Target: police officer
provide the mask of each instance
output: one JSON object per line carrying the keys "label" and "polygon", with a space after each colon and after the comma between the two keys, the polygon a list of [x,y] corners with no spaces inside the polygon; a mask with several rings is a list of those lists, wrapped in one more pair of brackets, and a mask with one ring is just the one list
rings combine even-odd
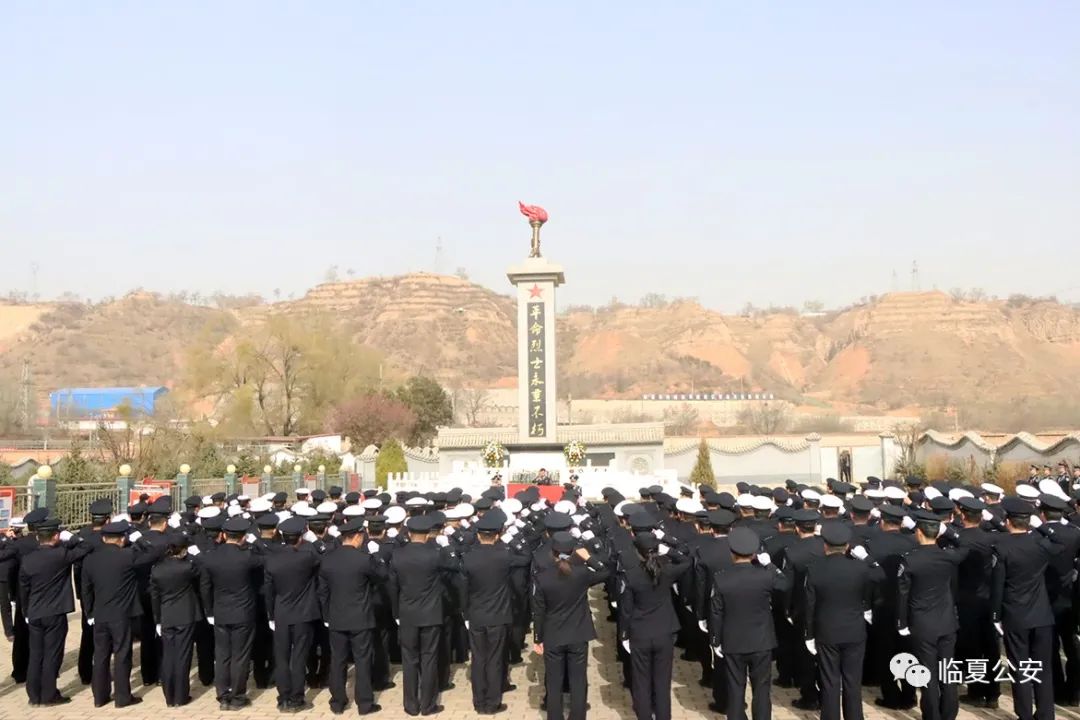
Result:
{"label": "police officer", "polygon": [[341,545],[323,558],[318,571],[318,597],[325,626],[329,631],[330,659],[329,685],[331,694],[330,707],[335,714],[342,714],[348,705],[347,686],[347,662],[351,655],[354,666],[354,698],[359,715],[375,713],[383,708],[375,702],[372,669],[376,618],[373,599],[375,587],[385,579],[387,570],[385,564],[363,546],[364,517],[353,515],[339,528]]}
{"label": "police officer", "polygon": [[821,536],[825,544],[825,556],[809,567],[806,578],[806,645],[811,654],[817,656],[819,670],[822,720],[840,720],[842,704],[844,720],[859,720],[863,717],[861,695],[863,665],[867,634],[865,621],[872,621],[873,586],[885,579],[881,567],[869,559],[866,549],[857,545],[848,552],[853,533],[849,526],[835,522],[822,525]]}
{"label": "police officer", "polygon": [[[822,539],[814,533],[822,517],[815,511],[804,509],[795,512],[796,529],[799,539],[787,548],[783,562],[783,571],[788,581],[786,585],[788,594],[786,613],[798,638],[806,638],[806,622],[805,579],[810,566],[824,555],[824,545]],[[794,707],[803,710],[817,710],[820,706],[816,660],[803,643],[799,642],[795,647],[795,679],[799,688],[800,697],[793,701]]]}
{"label": "police officer", "polygon": [[[82,560],[74,565],[75,589],[76,597],[80,602],[80,615],[81,631],[77,667],[80,680],[83,685],[89,685],[92,679],[94,648],[93,630],[87,623],[87,616],[85,608],[82,604],[82,589],[81,584]],[[109,520],[113,511],[113,502],[108,499],[100,499],[90,503],[88,510],[91,518],[91,524],[82,528],[77,532],[80,538],[94,547],[102,543],[101,529]]]}
{"label": "police officer", "polygon": [[[1039,509],[1042,521],[1054,529],[1054,536],[1061,546],[1061,551],[1050,557],[1046,577],[1047,590],[1055,621],[1052,655],[1052,672],[1056,704],[1067,706],[1077,706],[1080,702],[1080,648],[1077,641],[1078,613],[1074,603],[1076,576],[1076,561],[1080,551],[1080,528],[1070,523],[1063,523],[1064,514],[1071,509],[1068,501],[1057,495],[1044,494],[1039,497]],[[1060,659],[1063,653],[1065,657],[1064,667]]]}
{"label": "police officer", "polygon": [[[712,595],[712,581],[718,571],[732,564],[728,534],[737,516],[729,510],[717,509],[708,512],[707,517],[712,534],[699,540],[694,558],[694,582],[693,587],[694,613],[698,621],[699,645],[706,649],[710,647],[708,620],[710,616],[709,606]],[[709,707],[714,712],[727,712],[727,684],[722,662],[712,660],[712,650],[708,649],[700,655],[703,678],[708,670],[713,700]]]}
{"label": "police officer", "polygon": [[[961,660],[979,659],[984,660],[997,659],[1000,655],[997,633],[993,629],[990,606],[993,548],[998,535],[983,527],[983,514],[986,509],[985,503],[973,497],[960,497],[957,501],[960,526],[957,530],[959,546],[968,549],[968,554],[958,568],[958,593],[957,600],[959,627],[957,642],[957,657]],[[968,684],[968,693],[960,701],[986,709],[997,709],[1001,685],[992,677],[986,677],[987,681]]]}
{"label": "police officer", "polygon": [[179,707],[190,703],[190,671],[197,623],[204,619],[198,599],[198,572],[193,562],[187,555],[189,540],[183,532],[175,531],[168,534],[166,556],[152,567],[150,581],[151,607],[155,625],[155,632],[161,639],[161,683],[167,707]]}
{"label": "police officer", "polygon": [[277,527],[285,546],[284,550],[264,556],[264,580],[263,591],[268,617],[268,624],[273,633],[275,680],[278,694],[277,706],[280,711],[300,711],[312,707],[304,698],[304,684],[307,659],[314,635],[314,624],[320,617],[315,584],[321,557],[318,553],[305,551],[300,548],[302,536],[306,531],[308,525],[302,517],[292,517],[281,522]]}
{"label": "police officer", "polygon": [[606,581],[609,570],[600,560],[581,547],[570,533],[559,531],[551,540],[552,562],[535,575],[533,599],[534,651],[544,656],[547,720],[564,720],[562,694],[564,678],[568,681],[570,693],[570,720],[585,720],[587,700],[587,669],[588,643],[596,637],[588,602],[588,588]]}
{"label": "police officer", "polygon": [[916,523],[915,539],[919,545],[901,557],[898,573],[897,621],[900,635],[911,638],[913,653],[920,663],[931,670],[929,681],[921,693],[920,708],[923,720],[954,720],[958,713],[958,689],[955,684],[943,682],[937,669],[954,658],[958,625],[954,592],[958,565],[967,557],[968,550],[962,547],[946,549],[938,545],[938,538],[944,530],[955,542],[955,533],[944,528],[938,516],[928,511],[916,511],[913,518]]}
{"label": "police officer", "polygon": [[748,528],[732,528],[728,541],[733,563],[716,573],[712,581],[712,596],[710,604],[710,644],[718,661],[723,663],[728,706],[726,712],[729,720],[745,719],[744,700],[748,676],[752,691],[751,710],[753,720],[768,720],[771,716],[771,655],[777,644],[772,621],[772,599],[775,592],[789,591],[790,579],[771,563],[771,559],[764,553],[759,554],[760,542],[758,535]]}
{"label": "police officer", "polygon": [[222,526],[221,543],[211,551],[199,554],[197,563],[200,570],[200,593],[207,622],[214,627],[215,669],[214,683],[220,710],[225,711],[241,709],[250,705],[246,690],[254,628],[258,572],[263,564],[261,558],[244,546],[244,539],[250,527],[249,521],[239,516],[229,518]]}
{"label": "police officer", "polygon": [[638,563],[629,563],[625,570],[623,590],[619,597],[622,633],[620,640],[630,655],[633,674],[631,684],[634,711],[639,720],[671,720],[671,680],[674,655],[674,641],[680,626],[672,600],[672,585],[691,568],[689,559],[679,551],[671,549],[654,535],[646,534],[637,537],[634,542],[638,557]]}
{"label": "police officer", "polygon": [[67,704],[71,700],[57,691],[57,681],[64,653],[64,646],[68,630],[67,615],[75,611],[71,577],[71,566],[94,549],[65,531],[61,533],[59,519],[47,518],[34,525],[37,548],[21,556],[18,588],[20,603],[29,631],[29,661],[26,673],[26,689],[31,707]]}
{"label": "police officer", "polygon": [[529,566],[529,557],[512,553],[507,546],[499,541],[506,517],[502,511],[496,509],[486,513],[475,526],[479,543],[463,555],[461,579],[462,608],[469,637],[472,661],[470,671],[474,710],[479,714],[493,714],[507,709],[502,699],[507,673],[508,645],[513,614],[512,574],[516,568]]}
{"label": "police officer", "polygon": [[13,561],[11,584],[11,592],[16,603],[13,616],[14,627],[11,653],[12,667],[11,677],[18,683],[26,682],[29,664],[29,628],[26,617],[26,609],[23,603],[23,593],[19,591],[18,576],[22,559],[28,554],[38,549],[37,525],[48,519],[48,509],[38,508],[27,513],[22,520],[27,534],[20,535],[16,532],[10,541],[13,554],[8,554],[8,561]]}
{"label": "police officer", "polygon": [[[1045,576],[1050,558],[1061,552],[1063,546],[1057,543],[1053,527],[1033,516],[1034,506],[1020,498],[1010,497],[1002,501],[1006,531],[995,544],[995,561],[992,577],[991,610],[995,628],[1003,638],[1007,657],[1013,668],[1019,668],[1021,661],[1037,663],[1043,669],[1038,683],[1014,682],[1012,686],[1014,710],[1019,720],[1051,720],[1054,716],[1054,692],[1052,676],[1048,677],[1044,669],[1050,666],[1054,631],[1054,616],[1046,587]],[[1033,527],[1043,535],[1030,532]]]}
{"label": "police officer", "polygon": [[444,601],[445,573],[451,570],[437,545],[427,543],[434,524],[430,515],[417,515],[408,519],[406,525],[409,535],[409,543],[395,550],[389,576],[390,592],[393,614],[399,627],[403,672],[403,704],[405,713],[414,716],[419,714],[430,715],[441,712],[443,706],[436,704],[439,686],[438,659],[440,636],[444,618]]}
{"label": "police officer", "polygon": [[[140,538],[138,532],[133,533],[134,543],[125,547],[126,537],[131,530],[129,523],[122,520],[104,525],[101,530],[102,544],[84,560],[82,571],[82,596],[88,624],[93,628],[94,654],[92,685],[95,707],[103,707],[113,698],[117,709],[142,702],[141,698],[132,696],[130,684],[133,624],[141,621],[143,609],[139,595],[139,576],[163,555],[163,548],[153,546]],[[142,638],[144,648],[157,638],[151,622],[150,636]],[[114,664],[110,678],[110,658]]]}

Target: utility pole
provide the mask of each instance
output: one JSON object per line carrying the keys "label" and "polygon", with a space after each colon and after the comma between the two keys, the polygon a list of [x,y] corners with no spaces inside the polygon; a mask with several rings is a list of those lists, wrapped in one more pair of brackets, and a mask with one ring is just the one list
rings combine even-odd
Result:
{"label": "utility pole", "polygon": [[32,388],[30,360],[27,358],[23,360],[20,384],[20,419],[23,430],[29,432],[32,425],[32,399],[33,395]]}
{"label": "utility pole", "polygon": [[911,289],[913,292],[917,292],[921,289],[918,265],[917,261],[912,261],[911,280],[912,285]]}
{"label": "utility pole", "polygon": [[445,262],[443,244],[440,235],[437,238],[435,253],[434,270],[435,274],[442,274],[443,272],[444,260]]}

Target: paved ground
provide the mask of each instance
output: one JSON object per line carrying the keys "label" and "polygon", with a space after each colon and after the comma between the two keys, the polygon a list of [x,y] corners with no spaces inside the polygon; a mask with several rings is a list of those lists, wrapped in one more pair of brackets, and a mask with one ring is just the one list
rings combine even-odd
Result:
{"label": "paved ground", "polygon": [[[60,681],[61,692],[73,698],[73,702],[61,708],[29,708],[24,688],[10,681],[10,656],[5,650],[0,663],[0,719],[44,720],[49,719],[139,720],[151,716],[158,720],[206,720],[227,717],[231,720],[252,720],[277,716],[274,690],[252,690],[253,706],[243,712],[219,713],[212,689],[203,688],[196,680],[193,684],[194,702],[183,708],[167,708],[159,688],[137,687],[136,695],[145,698],[144,703],[135,708],[118,710],[110,706],[94,709],[90,689],[80,684],[74,668],[78,644],[79,624],[72,621],[68,639],[68,649]],[[589,700],[592,706],[589,717],[599,720],[634,720],[629,693],[621,687],[620,669],[615,658],[613,628],[607,622],[597,622],[599,639],[592,644],[589,671]],[[512,668],[512,681],[519,689],[506,696],[507,711],[497,716],[506,720],[534,720],[544,717],[539,708],[542,695],[542,665],[538,656],[530,655],[526,663]],[[677,660],[673,685],[673,706],[675,719],[720,718],[708,710],[709,692],[697,685],[697,666]],[[466,666],[455,666],[453,679],[457,686],[441,698],[446,710],[440,717],[455,719],[473,716]],[[780,720],[817,718],[817,714],[793,710],[790,706],[795,691],[773,689],[774,717]],[[398,687],[382,693],[378,699],[384,710],[374,717],[405,718],[401,703],[400,670],[395,677]],[[918,712],[886,712],[873,705],[874,692],[867,690],[864,695],[864,710],[867,720],[896,719],[918,719]],[[309,691],[308,698],[316,707],[301,716],[318,720],[336,718],[328,708],[329,692]],[[997,711],[974,711],[962,708],[960,718],[992,718],[999,720],[1014,718],[1008,697],[1002,697],[1002,709]],[[1056,707],[1056,718],[1080,720],[1080,712]],[[351,707],[343,717],[356,717]],[[138,677],[137,649],[134,678]]]}

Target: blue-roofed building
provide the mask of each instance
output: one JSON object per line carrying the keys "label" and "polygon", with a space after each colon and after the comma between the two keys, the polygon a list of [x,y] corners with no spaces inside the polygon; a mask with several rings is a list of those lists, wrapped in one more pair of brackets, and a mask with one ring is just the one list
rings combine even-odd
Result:
{"label": "blue-roofed building", "polygon": [[121,408],[129,409],[136,415],[152,416],[162,398],[169,392],[165,386],[149,386],[145,387],[82,388],[71,388],[61,389],[50,393],[50,412],[52,417],[58,421],[63,422],[91,419],[114,419]]}

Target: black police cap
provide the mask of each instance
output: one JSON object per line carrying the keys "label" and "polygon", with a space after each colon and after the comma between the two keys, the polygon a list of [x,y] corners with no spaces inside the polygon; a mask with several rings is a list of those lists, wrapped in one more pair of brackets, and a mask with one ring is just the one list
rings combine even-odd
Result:
{"label": "black police cap", "polygon": [[35,523],[34,530],[37,531],[45,531],[47,532],[60,530],[60,522],[59,518],[53,517],[46,517]]}
{"label": "black police cap", "polygon": [[339,530],[342,535],[353,535],[363,530],[365,526],[365,519],[361,516],[356,516],[348,522],[340,526]]}
{"label": "black police cap", "polygon": [[1007,497],[1001,501],[1001,506],[1007,516],[1016,517],[1027,517],[1031,515],[1035,512],[1034,508],[1032,504],[1018,497]]}
{"label": "black police cap", "polygon": [[210,497],[212,501],[216,503],[225,501],[227,496],[225,492],[214,492]]}
{"label": "black police cap", "polygon": [[1070,505],[1067,500],[1056,495],[1042,494],[1039,498],[1039,504],[1041,508],[1053,511],[1061,512],[1065,512],[1070,509]]}
{"label": "black police cap", "polygon": [[734,523],[736,519],[736,515],[728,509],[719,509],[708,512],[708,521],[710,525],[715,528],[726,527]]}
{"label": "black police cap", "polygon": [[172,513],[172,501],[170,496],[161,496],[152,502],[148,508],[148,513],[156,515],[167,515]]}
{"label": "black police cap", "polygon": [[328,491],[331,496],[340,496],[344,490],[340,486],[331,486]]}
{"label": "black police cap", "polygon": [[214,531],[222,530],[226,519],[225,514],[219,514],[211,517],[202,519],[201,525],[204,529]]}
{"label": "black police cap", "polygon": [[113,511],[113,504],[111,500],[107,499],[98,499],[91,503],[89,507],[89,512],[91,516],[110,516]]}
{"label": "black police cap", "polygon": [[288,494],[284,492],[278,492],[273,495],[272,502],[275,503],[284,503],[288,501]]}
{"label": "black police cap", "polygon": [[307,523],[303,517],[290,517],[278,523],[277,528],[282,535],[295,536],[303,535],[307,528]]}
{"label": "black police cap", "polygon": [[227,519],[222,526],[222,529],[227,533],[238,533],[245,532],[250,529],[250,521],[239,516],[235,516]]}
{"label": "black police cap", "polygon": [[577,544],[575,538],[569,532],[556,532],[552,538],[552,549],[561,554],[571,554],[575,549]]}
{"label": "black police cap", "polygon": [[628,519],[630,525],[633,530],[637,531],[653,529],[656,525],[656,520],[647,512],[637,512],[631,514]]}
{"label": "black police cap", "polygon": [[731,551],[739,555],[747,556],[755,554],[758,550],[760,546],[760,538],[754,531],[746,527],[735,527],[728,536],[728,543]]}
{"label": "black police cap", "polygon": [[430,532],[434,525],[431,517],[427,515],[419,515],[408,518],[406,522],[406,528],[409,532],[420,533],[425,533]]}
{"label": "black police cap", "polygon": [[345,495],[345,501],[347,504],[354,505],[359,503],[361,498],[362,497],[360,493],[353,491],[355,492],[350,492]]}
{"label": "black police cap", "polygon": [[573,525],[571,516],[564,513],[554,512],[549,512],[544,519],[544,526],[547,531],[560,531],[567,530]]}
{"label": "black police cap", "polygon": [[964,496],[959,498],[957,501],[957,505],[964,511],[973,512],[982,511],[987,507],[986,504],[977,498]]}
{"label": "black police cap", "polygon": [[25,514],[23,519],[25,524],[29,527],[34,526],[40,526],[40,524],[48,519],[48,514],[49,512],[47,508],[37,508]]}
{"label": "black police cap", "polygon": [[275,513],[266,513],[256,519],[256,524],[259,528],[266,529],[271,529],[276,528],[279,523],[279,519]]}
{"label": "black police cap", "polygon": [[202,497],[193,495],[185,499],[184,502],[185,507],[190,508],[194,508],[202,506]]}
{"label": "black police cap", "polygon": [[900,522],[907,516],[907,512],[903,507],[889,504],[885,504],[880,507],[882,518],[894,522]]}
{"label": "black police cap", "polygon": [[494,512],[488,512],[474,525],[477,531],[483,533],[500,533],[504,526],[504,521],[499,518]]}
{"label": "black police cap", "polygon": [[825,543],[832,546],[841,546],[849,543],[852,536],[852,531],[848,525],[842,522],[834,522],[825,523],[822,527],[821,532],[821,536]]}
{"label": "black police cap", "polygon": [[868,498],[858,494],[849,501],[849,507],[853,512],[862,513],[869,513],[873,508],[873,502]]}
{"label": "black police cap", "polygon": [[107,523],[101,528],[102,535],[117,536],[125,535],[131,528],[130,523],[125,520],[119,520],[119,521]]}

